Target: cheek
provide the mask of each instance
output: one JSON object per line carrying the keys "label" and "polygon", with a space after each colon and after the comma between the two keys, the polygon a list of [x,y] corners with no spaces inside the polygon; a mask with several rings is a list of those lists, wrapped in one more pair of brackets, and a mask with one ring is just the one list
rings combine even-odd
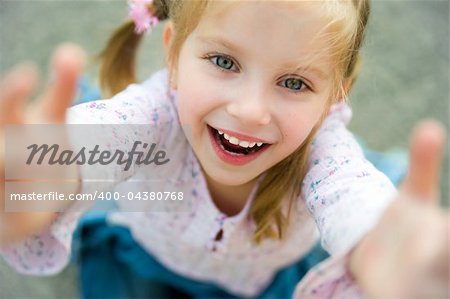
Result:
{"label": "cheek", "polygon": [[189,77],[183,80],[179,80],[178,83],[177,97],[179,114],[181,123],[184,124],[194,125],[197,122],[202,120],[208,112],[210,105],[212,96],[208,90],[204,87],[204,83],[198,78]]}
{"label": "cheek", "polygon": [[291,128],[291,130],[287,131],[285,137],[289,145],[289,150],[292,152],[298,148],[306,139],[309,135],[312,130],[313,127],[308,123],[303,124],[301,123],[297,123],[299,124],[295,127]]}
{"label": "cheek", "polygon": [[294,150],[298,148],[310,134],[314,127],[319,123],[323,116],[326,112],[326,106],[324,102],[320,104],[307,107],[299,107],[296,109],[291,109],[290,112],[284,115],[289,116],[283,119],[283,138],[289,145],[290,150]]}

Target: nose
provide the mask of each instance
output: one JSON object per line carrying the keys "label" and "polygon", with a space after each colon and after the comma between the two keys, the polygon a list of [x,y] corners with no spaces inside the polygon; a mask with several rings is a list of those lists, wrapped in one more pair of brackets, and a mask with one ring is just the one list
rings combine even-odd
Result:
{"label": "nose", "polygon": [[271,120],[271,116],[269,96],[263,88],[249,88],[245,86],[242,88],[246,91],[236,93],[235,98],[231,100],[227,106],[227,112],[232,116],[239,120],[243,125],[252,126],[261,126],[269,124]]}

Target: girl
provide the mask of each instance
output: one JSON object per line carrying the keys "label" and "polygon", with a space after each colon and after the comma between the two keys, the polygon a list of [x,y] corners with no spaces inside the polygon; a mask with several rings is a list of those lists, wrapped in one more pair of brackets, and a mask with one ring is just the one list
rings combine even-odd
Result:
{"label": "girl", "polygon": [[[445,296],[445,283],[439,283],[430,290],[429,270],[438,270],[446,253],[445,230],[445,216],[435,207],[416,201],[402,199],[392,202],[395,190],[386,178],[365,161],[358,146],[344,126],[349,117],[349,110],[344,101],[357,73],[358,55],[369,13],[368,1],[332,1],[290,2],[274,1],[241,2],[233,1],[156,1],[147,8],[137,1],[131,5],[135,22],[128,22],[114,34],[102,56],[101,81],[105,94],[114,95],[134,81],[133,68],[135,51],[142,31],[168,16],[169,20],[165,25],[163,42],[167,50],[168,68],[157,73],[141,85],[132,85],[109,101],[100,101],[71,108],[67,115],[69,123],[145,124],[152,129],[142,140],[161,140],[176,153],[171,158],[180,162],[164,180],[166,191],[189,190],[191,206],[189,212],[178,212],[176,207],[167,208],[170,213],[112,213],[105,219],[89,219],[81,229],[84,293],[85,297],[155,297],[155,289],[148,290],[148,281],[158,281],[192,297],[220,297],[239,296],[317,298],[353,298],[361,295],[360,287],[370,296],[377,298],[397,297],[410,298],[414,295]],[[25,240],[3,245],[3,257],[22,273],[54,273],[67,264],[72,232],[79,215],[68,212],[53,219],[53,215],[41,214],[31,228],[24,225],[14,232],[11,223],[23,215],[4,215],[12,235],[24,235],[52,222],[48,229]],[[400,196],[433,197],[443,136],[438,126],[428,123],[418,133],[413,145],[411,173]],[[55,58],[56,80],[44,102],[40,115],[45,121],[60,122],[64,120],[65,100],[71,98],[76,75],[79,71],[79,52],[67,47],[59,50]],[[10,99],[24,98],[31,84],[18,85],[17,74],[12,74],[2,101],[5,108],[17,110],[17,104]],[[108,173],[116,180],[130,178],[149,179],[158,175],[158,170],[142,167],[126,174],[117,168]],[[310,214],[314,218],[324,247],[332,256],[304,277],[313,264],[325,256],[317,249],[312,249],[319,236]],[[423,237],[419,226],[433,227],[426,235],[428,247],[426,255],[422,255],[418,236]],[[16,122],[19,114],[2,117],[2,124]],[[101,279],[94,279],[113,267],[116,271]],[[446,268],[434,277],[447,279]],[[86,192],[93,187],[84,182],[81,191]],[[413,252],[401,260],[398,252]],[[66,176],[77,169],[68,169],[60,174]],[[125,144],[129,138],[122,137],[116,142]],[[86,178],[87,170],[81,167],[81,177]],[[127,202],[120,203],[118,208],[126,210]],[[411,269],[418,270],[418,276],[411,276]],[[412,285],[420,286],[421,295]],[[406,242],[396,243],[399,236]],[[391,231],[394,223],[398,230]]]}

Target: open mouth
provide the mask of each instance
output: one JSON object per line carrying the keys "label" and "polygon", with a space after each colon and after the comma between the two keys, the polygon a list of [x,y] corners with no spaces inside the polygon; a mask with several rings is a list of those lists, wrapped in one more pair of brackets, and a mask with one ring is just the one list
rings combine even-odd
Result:
{"label": "open mouth", "polygon": [[208,125],[208,128],[216,143],[222,150],[229,154],[233,155],[250,156],[262,151],[262,150],[267,148],[270,144],[260,142],[256,142],[242,141],[238,139],[223,132],[217,130]]}

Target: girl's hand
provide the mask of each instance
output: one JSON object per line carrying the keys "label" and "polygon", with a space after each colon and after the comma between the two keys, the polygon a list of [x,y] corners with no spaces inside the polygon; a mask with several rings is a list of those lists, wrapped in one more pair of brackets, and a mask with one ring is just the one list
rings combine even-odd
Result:
{"label": "girl's hand", "polygon": [[431,121],[421,124],[415,129],[410,147],[410,171],[408,176],[400,190],[398,199],[393,202],[383,215],[379,223],[362,241],[355,249],[350,260],[350,269],[365,293],[370,298],[383,298],[402,299],[425,298],[429,299],[448,298],[449,294],[449,212],[438,207],[438,186],[440,169],[445,139],[445,132],[441,126]]}
{"label": "girl's hand", "polygon": [[[84,59],[84,53],[79,47],[69,44],[60,45],[55,51],[52,60],[52,68],[53,78],[49,85],[41,96],[29,107],[25,107],[25,103],[32,93],[37,84],[37,72],[31,64],[24,64],[14,67],[0,82],[0,243],[24,237],[40,231],[50,224],[56,214],[55,212],[25,212],[5,213],[5,126],[9,124],[61,124],[65,122],[66,109],[71,104],[76,92],[77,78],[83,69]],[[61,173],[55,174],[62,178],[75,177],[77,170],[73,164],[73,168],[69,167],[59,168]],[[76,188],[70,184],[71,188],[62,186],[60,192],[77,192]]]}

